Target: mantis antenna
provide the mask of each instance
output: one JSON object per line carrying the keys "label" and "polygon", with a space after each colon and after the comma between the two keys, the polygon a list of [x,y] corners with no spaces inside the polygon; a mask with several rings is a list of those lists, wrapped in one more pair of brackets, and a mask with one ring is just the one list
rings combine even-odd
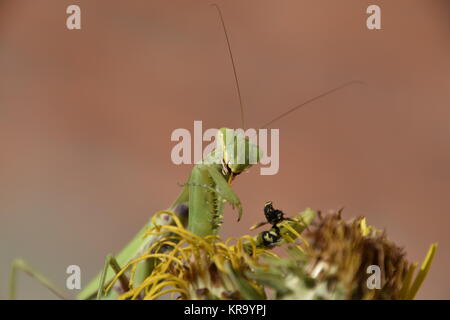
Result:
{"label": "mantis antenna", "polygon": [[[279,115],[259,128],[266,128],[275,122],[297,110],[313,102],[331,94],[344,88],[356,84],[365,85],[366,83],[358,80],[354,80],[343,84],[327,91],[314,97],[307,100],[300,104],[295,106]],[[240,106],[241,120],[242,128],[245,129],[244,113],[244,109],[242,99],[240,87],[239,80],[236,68],[229,38],[226,26],[224,21],[222,12],[218,4],[211,4],[216,8],[219,15],[222,26],[225,36],[227,44],[229,54],[233,70],[237,92],[238,97]]]}
{"label": "mantis antenna", "polygon": [[243,104],[242,99],[237,71],[235,65],[233,54],[232,52],[230,43],[226,26],[223,17],[220,7],[216,4],[212,4],[217,10],[217,11],[219,15],[226,40],[229,54],[233,70],[235,81],[240,106],[241,120],[242,128],[245,129],[244,112]]}
{"label": "mantis antenna", "polygon": [[265,124],[259,128],[266,128],[270,125],[284,117],[297,110],[313,102],[333,93],[346,87],[356,84],[365,85],[365,82],[357,80],[355,80],[343,84],[339,86],[325,92],[312,98],[311,98],[300,104],[291,108]]}

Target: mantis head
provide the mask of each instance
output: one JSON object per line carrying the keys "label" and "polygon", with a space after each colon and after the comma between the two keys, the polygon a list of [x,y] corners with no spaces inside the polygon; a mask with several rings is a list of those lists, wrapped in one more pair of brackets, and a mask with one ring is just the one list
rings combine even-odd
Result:
{"label": "mantis head", "polygon": [[[260,161],[262,154],[260,149],[256,143],[257,138],[256,136],[256,132],[248,131],[244,134],[242,129],[235,130],[226,128],[222,128],[218,130],[216,138],[216,151],[223,160],[223,162],[234,175],[240,174],[245,170]],[[248,133],[249,138],[245,137]]]}

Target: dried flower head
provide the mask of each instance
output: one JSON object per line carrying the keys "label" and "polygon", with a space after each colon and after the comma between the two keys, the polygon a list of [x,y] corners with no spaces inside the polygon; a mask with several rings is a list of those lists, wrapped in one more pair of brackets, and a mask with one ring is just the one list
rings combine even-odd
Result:
{"label": "dried flower head", "polygon": [[[246,235],[239,238],[223,241],[217,236],[200,237],[186,230],[174,214],[175,225],[157,226],[146,232],[148,236],[157,236],[158,240],[143,254],[126,265],[115,278],[108,290],[122,274],[130,274],[130,290],[121,295],[119,299],[156,299],[168,295],[180,299],[413,299],[429,270],[437,245],[432,245],[419,273],[413,281],[413,276],[416,266],[407,261],[403,250],[387,239],[385,233],[367,225],[364,217],[347,222],[343,220],[340,212],[318,217],[314,211],[309,209],[291,218],[279,223],[269,231],[264,231],[255,236]],[[134,274],[138,264],[147,259],[157,259],[151,274],[143,281],[134,285]],[[378,266],[381,273],[381,288],[374,289],[367,285],[369,275],[367,271],[369,266]],[[287,256],[282,257],[270,251],[274,247],[286,248]]]}
{"label": "dried flower head", "polygon": [[[252,278],[258,280],[275,289],[275,299],[413,299],[429,270],[436,251],[436,244],[432,245],[422,266],[414,281],[412,281],[414,272],[417,265],[409,262],[406,258],[403,249],[387,239],[386,233],[371,227],[367,226],[365,218],[360,218],[347,222],[343,220],[340,211],[318,218],[304,235],[309,244],[302,253],[292,247],[288,251],[290,257],[276,261],[272,259],[270,272],[266,272],[260,269],[254,272]],[[371,273],[374,269],[379,269],[380,285],[377,289],[369,285]]]}

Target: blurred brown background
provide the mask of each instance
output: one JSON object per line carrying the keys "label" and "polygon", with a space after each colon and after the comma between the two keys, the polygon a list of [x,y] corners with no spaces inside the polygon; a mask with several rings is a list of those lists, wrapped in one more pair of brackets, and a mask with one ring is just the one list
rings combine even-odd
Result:
{"label": "blurred brown background", "polygon": [[[14,257],[21,256],[64,287],[66,267],[71,264],[81,265],[84,284],[100,269],[107,253],[118,251],[156,210],[166,208],[175,199],[192,166],[172,165],[170,133],[177,128],[193,129],[193,120],[203,120],[204,128],[238,127],[240,123],[238,104],[226,44],[216,12],[207,0],[153,1],[0,0],[0,297],[6,297],[9,265]],[[327,211],[345,206],[344,217],[367,215],[369,223],[386,228],[390,237],[405,248],[411,261],[421,261],[431,242],[439,242],[438,255],[418,298],[448,299],[450,295],[449,267],[450,175],[450,4],[447,0],[345,1],[321,0],[290,1],[248,0],[219,1],[227,23],[241,83],[248,126],[257,127],[291,107],[346,81],[357,79],[367,82],[367,87],[351,87],[329,96],[273,125],[281,130],[280,171],[276,176],[260,176],[258,167],[239,177],[234,186],[244,204],[244,219],[236,225],[235,213],[228,210],[222,236],[239,235],[255,222],[263,219],[262,206],[269,199],[290,215],[310,206]],[[27,276],[21,276],[19,298],[55,298]],[[66,7],[71,4],[80,4],[82,12],[82,31],[66,30]],[[382,31],[369,31],[366,27],[366,7],[377,3],[382,9]]]}

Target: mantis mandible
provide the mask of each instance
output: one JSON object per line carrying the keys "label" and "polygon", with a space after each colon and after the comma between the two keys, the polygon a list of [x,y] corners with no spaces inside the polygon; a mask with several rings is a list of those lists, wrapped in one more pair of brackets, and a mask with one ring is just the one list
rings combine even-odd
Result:
{"label": "mantis mandible", "polygon": [[[240,218],[242,214],[242,206],[239,198],[231,187],[232,180],[240,174],[259,161],[261,157],[261,150],[242,135],[235,133],[234,129],[220,128],[216,136],[216,149],[209,154],[201,163],[194,165],[187,182],[177,198],[167,210],[176,214],[188,230],[200,236],[205,236],[217,233],[222,222],[224,203],[227,202],[237,209]],[[154,227],[151,218],[139,231],[129,243],[116,255],[107,255],[102,271],[90,281],[76,297],[78,299],[107,298],[111,299],[117,297],[121,290],[127,290],[129,284],[126,274],[119,278],[120,287],[109,291],[105,296],[104,289],[125,264],[132,260],[158,240],[155,236],[144,237],[146,229]],[[39,272],[35,271],[23,260],[15,260],[12,265],[9,290],[11,299],[15,299],[16,287],[16,275],[18,270],[24,271],[44,285],[61,298],[67,298],[63,292]],[[230,43],[223,17],[220,8],[213,4],[217,9],[226,39],[234,75],[241,112],[242,127],[244,127],[243,107],[238,78]],[[352,81],[321,94],[290,109],[261,127],[266,128],[274,122],[307,104],[352,84],[361,83],[358,81]],[[149,259],[140,263],[134,277],[136,283],[142,282],[151,272],[155,263],[154,259]],[[174,223],[169,214],[159,214],[155,220],[157,225],[165,225]],[[243,148],[244,157],[236,161],[237,148]],[[251,155],[256,155],[256,159]]]}

